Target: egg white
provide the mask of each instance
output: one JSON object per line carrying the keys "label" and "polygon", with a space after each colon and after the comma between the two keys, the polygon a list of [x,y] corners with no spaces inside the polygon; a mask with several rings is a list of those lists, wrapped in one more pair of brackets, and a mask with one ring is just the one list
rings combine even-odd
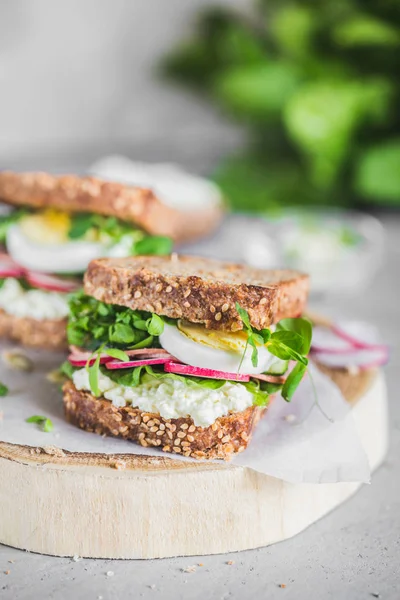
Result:
{"label": "egg white", "polygon": [[9,254],[18,264],[30,270],[46,273],[79,273],[85,271],[89,262],[93,259],[103,256],[107,253],[106,245],[95,242],[75,240],[56,244],[40,244],[32,241],[24,234],[18,224],[15,224],[7,230],[6,246]]}
{"label": "egg white", "polygon": [[264,373],[277,359],[263,346],[258,347],[258,363],[257,368],[253,366],[251,360],[252,348],[248,346],[242,362],[243,352],[212,347],[203,343],[196,342],[183,333],[178,327],[171,325],[165,323],[163,332],[159,338],[161,346],[180,361],[191,366],[233,373],[240,373],[252,375]]}

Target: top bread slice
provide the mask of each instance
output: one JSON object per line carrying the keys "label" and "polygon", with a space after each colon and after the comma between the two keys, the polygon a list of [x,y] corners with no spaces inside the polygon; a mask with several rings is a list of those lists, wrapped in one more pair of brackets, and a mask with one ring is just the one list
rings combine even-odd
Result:
{"label": "top bread slice", "polygon": [[169,256],[141,256],[125,258],[107,258],[92,260],[84,277],[84,288],[86,293],[105,303],[125,306],[132,309],[149,311],[175,319],[184,319],[190,322],[202,324],[207,328],[234,331],[242,329],[243,325],[236,309],[236,302],[248,312],[251,325],[257,329],[262,329],[284,318],[299,316],[304,309],[309,291],[309,277],[294,270],[265,270],[203,258],[173,255]]}
{"label": "top bread slice", "polygon": [[70,212],[91,212],[107,216],[112,216],[135,224],[152,235],[165,235],[178,242],[188,241],[208,234],[218,225],[223,213],[223,207],[216,205],[200,209],[182,211],[168,206],[160,201],[151,190],[138,187],[128,186],[119,183],[105,181],[92,177],[81,177],[73,175],[57,176],[45,173],[20,173],[5,171],[0,173],[0,200],[11,205],[39,208],[53,208]]}

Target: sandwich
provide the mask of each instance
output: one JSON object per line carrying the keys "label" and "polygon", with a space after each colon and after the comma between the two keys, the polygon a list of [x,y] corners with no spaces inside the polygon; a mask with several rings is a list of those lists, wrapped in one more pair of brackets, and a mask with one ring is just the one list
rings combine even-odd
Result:
{"label": "sandwich", "polygon": [[118,437],[150,447],[199,459],[228,459],[247,447],[254,429],[277,392],[290,401],[306,370],[311,338],[311,323],[301,316],[307,300],[309,281],[307,276],[292,270],[264,270],[207,259],[173,254],[169,256],[141,256],[125,258],[102,258],[91,261],[84,278],[84,289],[71,296],[68,329],[70,355],[62,367],[66,380],[63,387],[65,413],[68,421],[89,432]]}
{"label": "sandwich", "polygon": [[171,251],[173,242],[186,241],[207,233],[217,224],[222,213],[222,207],[216,205],[203,210],[186,211],[174,208],[160,201],[151,190],[104,181],[93,177],[57,176],[44,173],[18,173],[0,172],[0,201],[13,208],[0,216],[0,242],[7,250],[0,257],[0,336],[10,337],[27,345],[61,349],[66,345],[65,328],[68,311],[67,294],[80,287],[82,275],[91,259],[101,256],[121,257],[140,254],[166,254]]}

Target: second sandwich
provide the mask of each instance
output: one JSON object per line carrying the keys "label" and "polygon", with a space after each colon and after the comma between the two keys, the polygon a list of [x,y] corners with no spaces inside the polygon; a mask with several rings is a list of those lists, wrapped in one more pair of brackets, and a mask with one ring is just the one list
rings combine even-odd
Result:
{"label": "second sandwich", "polygon": [[311,338],[311,324],[300,316],[307,300],[309,283],[306,275],[287,270],[267,271],[200,258],[172,255],[167,257],[137,257],[122,259],[100,259],[92,261],[85,276],[84,290],[72,298],[68,334],[72,352],[63,369],[68,378],[64,386],[64,402],[67,419],[82,428],[103,435],[111,435],[195,458],[228,458],[247,447],[253,431],[274,394],[280,392],[289,401],[306,370]]}

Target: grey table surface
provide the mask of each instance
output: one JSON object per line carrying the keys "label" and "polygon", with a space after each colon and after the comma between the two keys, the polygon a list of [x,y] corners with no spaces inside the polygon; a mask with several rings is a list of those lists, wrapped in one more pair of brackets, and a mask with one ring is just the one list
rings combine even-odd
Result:
{"label": "grey table surface", "polygon": [[[397,395],[397,377],[400,370],[399,340],[400,248],[400,214],[382,216],[387,235],[387,257],[384,265],[369,290],[358,297],[326,299],[323,308],[327,315],[338,312],[376,322],[393,350],[391,363],[385,368],[389,386],[391,442],[387,459],[375,474],[371,485],[366,485],[346,503],[299,535],[287,541],[266,548],[227,555],[167,559],[151,561],[74,560],[36,555],[0,545],[0,600],[63,599],[101,600],[138,598],[195,599],[201,598],[222,599],[323,599],[327,598],[361,600],[378,597],[384,600],[400,599],[400,405]],[[186,569],[195,564],[196,569]]]}

